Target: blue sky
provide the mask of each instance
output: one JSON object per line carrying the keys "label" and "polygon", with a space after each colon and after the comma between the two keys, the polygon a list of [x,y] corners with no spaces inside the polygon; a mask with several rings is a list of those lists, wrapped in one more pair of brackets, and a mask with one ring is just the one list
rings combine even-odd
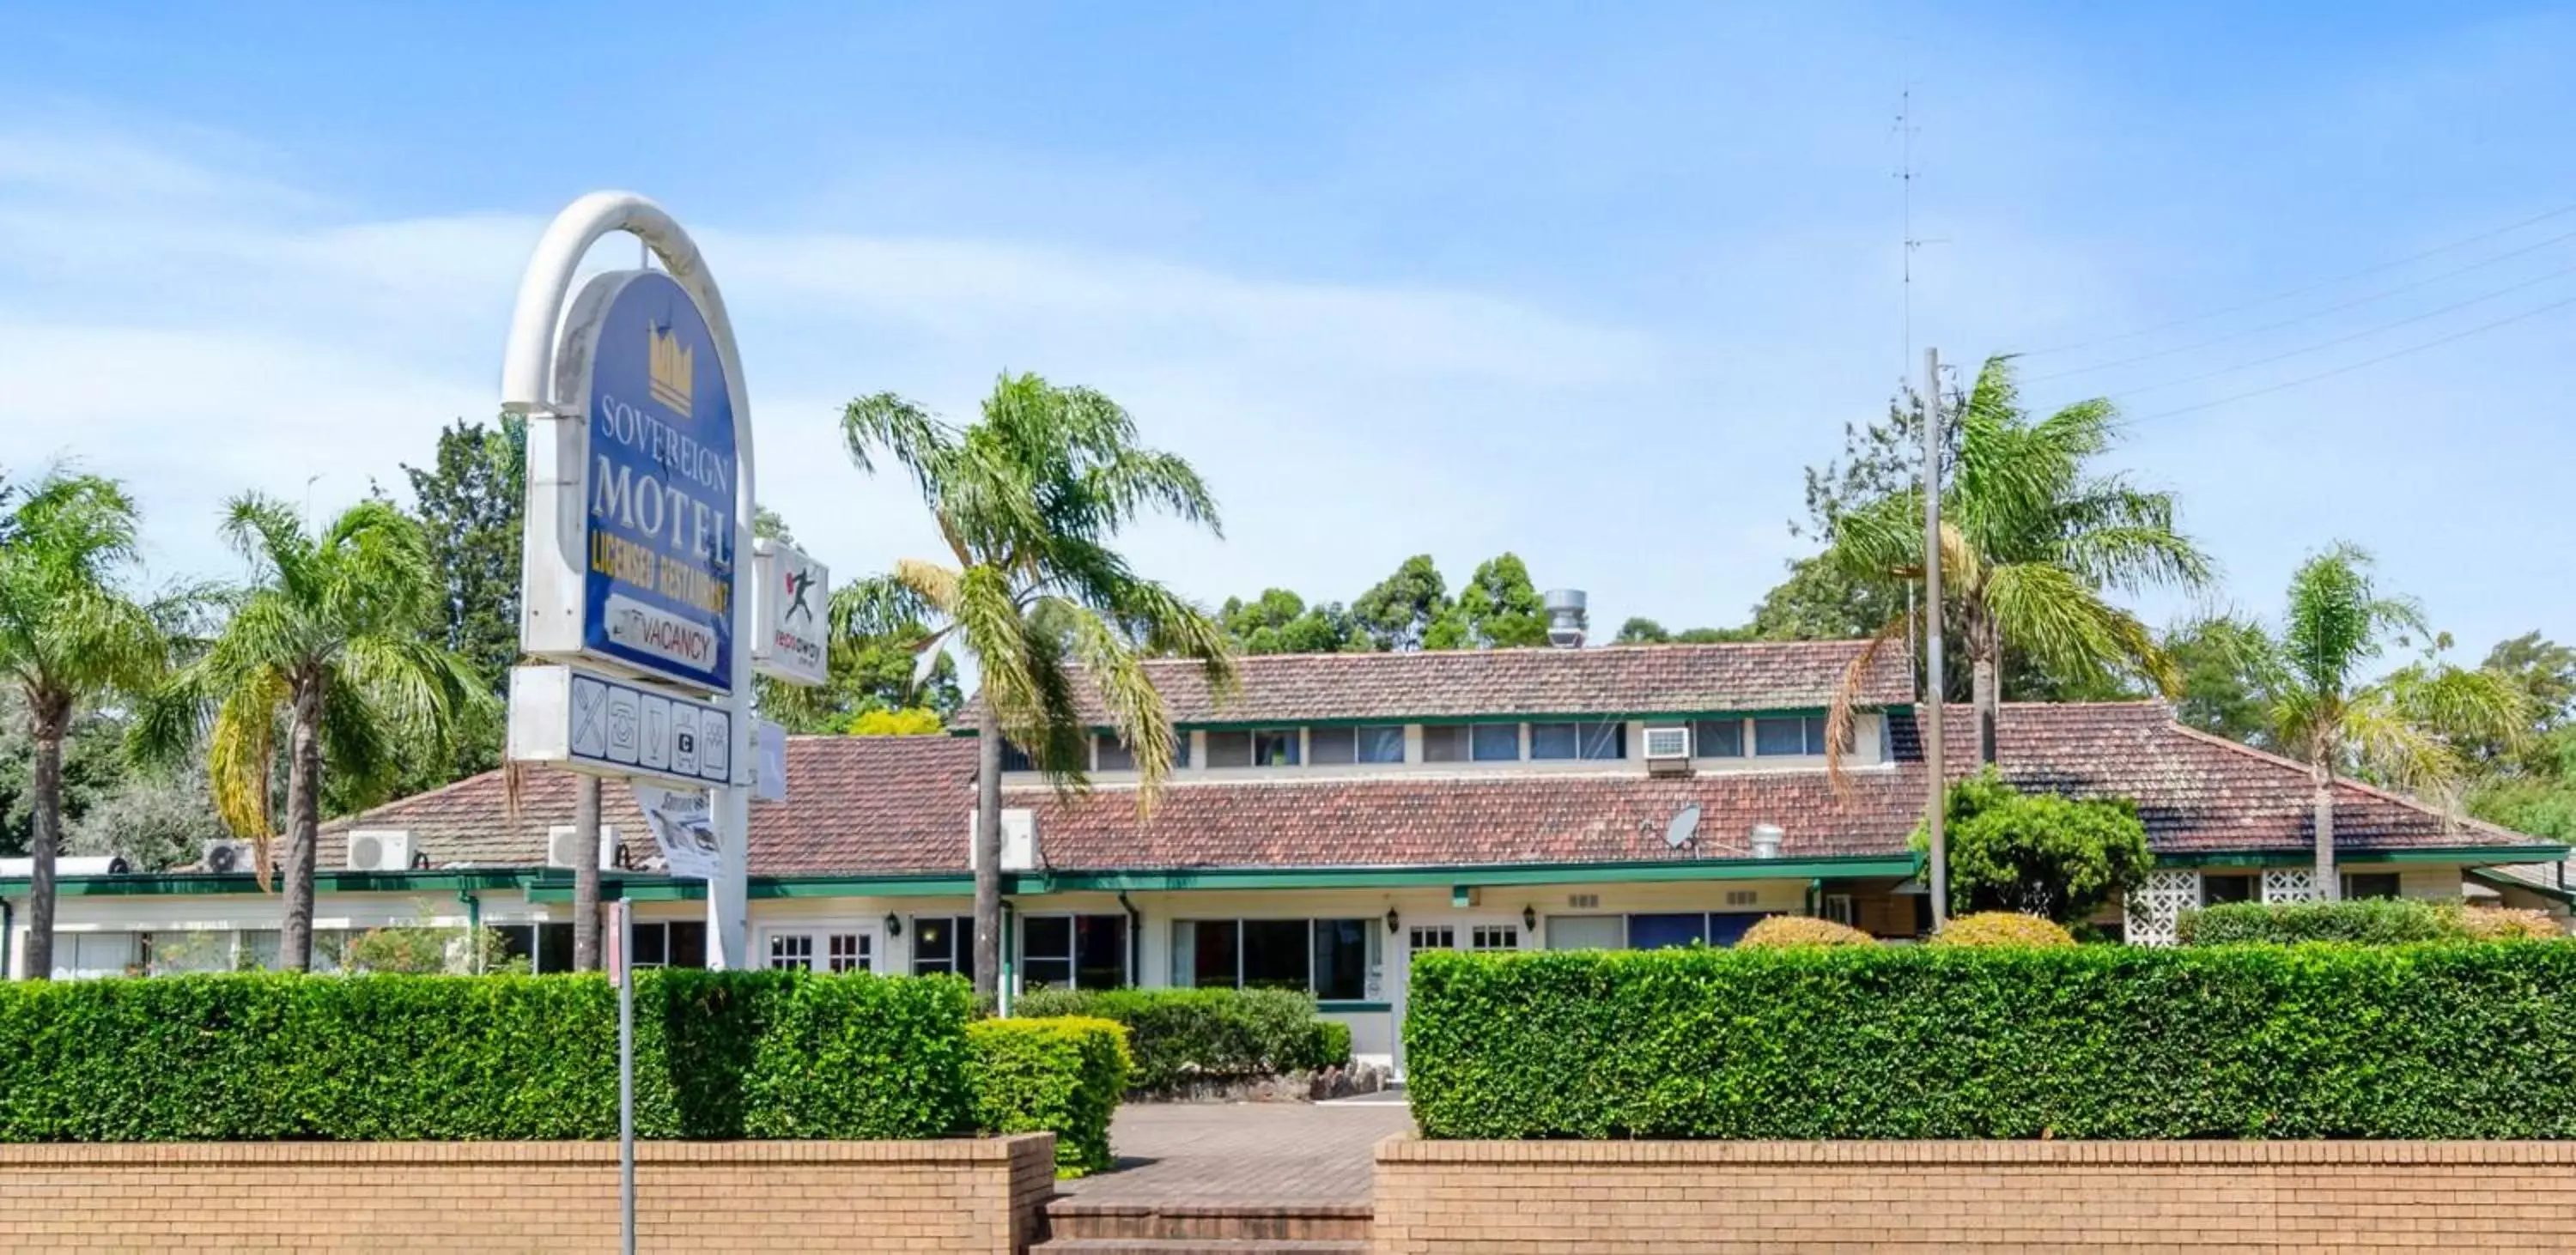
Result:
{"label": "blue sky", "polygon": [[[1135,537],[1139,561],[1207,601],[1275,585],[1344,600],[1422,550],[1453,574],[1509,548],[1545,583],[1588,588],[1602,631],[1634,612],[1677,625],[1738,622],[1794,554],[1800,467],[1836,453],[1843,423],[1878,414],[1903,370],[1895,103],[1910,84],[1918,113],[1914,339],[1959,360],[2183,325],[2028,360],[2034,403],[2108,393],[2133,417],[2117,466],[2182,495],[2183,521],[2224,563],[2227,602],[2268,613],[2297,560],[2335,538],[2358,540],[2472,652],[2530,627],[2576,637],[2576,567],[2561,506],[2576,441],[2560,382],[2576,320],[2576,213],[2486,234],[2576,203],[2576,12],[2539,6],[1649,6],[429,6],[0,6],[0,466],[70,455],[136,486],[160,573],[228,571],[212,529],[223,496],[253,486],[327,510],[423,459],[447,419],[490,414],[515,275],[547,216],[582,191],[622,186],[658,197],[698,234],[737,318],[760,439],[762,495],[839,574],[870,570],[935,543],[903,481],[859,477],[835,443],[840,403],[885,388],[962,415],[1005,366],[1105,388],[1210,477],[1227,512],[1223,543],[1156,526]],[[2429,257],[2216,317],[2198,317],[2482,235]],[[2161,596],[2140,607],[2159,622],[2191,608]]]}

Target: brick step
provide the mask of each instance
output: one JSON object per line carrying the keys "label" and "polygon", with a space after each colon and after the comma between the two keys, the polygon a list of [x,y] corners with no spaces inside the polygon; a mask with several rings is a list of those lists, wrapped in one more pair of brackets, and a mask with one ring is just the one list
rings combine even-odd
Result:
{"label": "brick step", "polygon": [[1099,1237],[1091,1238],[1056,1238],[1030,1248],[1030,1255],[1367,1255],[1369,1243],[1364,1239],[1333,1240],[1323,1239],[1220,1238],[1187,1237],[1171,1238]]}
{"label": "brick step", "polygon": [[1076,1198],[1059,1198],[1048,1205],[1049,1232],[1058,1239],[1225,1240],[1366,1242],[1371,1232],[1372,1207],[1365,1203],[1095,1203]]}

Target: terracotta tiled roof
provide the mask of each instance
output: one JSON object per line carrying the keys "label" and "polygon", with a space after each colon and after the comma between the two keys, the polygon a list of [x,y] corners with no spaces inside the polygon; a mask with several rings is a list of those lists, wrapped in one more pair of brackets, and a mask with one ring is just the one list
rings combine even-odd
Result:
{"label": "terracotta tiled roof", "polygon": [[[1780,826],[1785,857],[1902,853],[1926,792],[1916,723],[1904,710],[1893,715],[1894,765],[1854,770],[1839,793],[1814,769],[1650,779],[1629,763],[1619,775],[1520,773],[1176,784],[1140,819],[1132,790],[1106,787],[1069,799],[1042,788],[1012,788],[1005,804],[1037,810],[1042,857],[1057,870],[1464,865],[1746,857],[1753,824]],[[2309,783],[2304,766],[2178,726],[2162,704],[2007,705],[1998,731],[1999,757],[2014,784],[2082,797],[2133,797],[2155,848],[2168,853],[2301,849],[2309,842]],[[963,871],[974,762],[972,740],[951,737],[801,738],[789,739],[789,805],[755,805],[752,869],[757,875]],[[515,837],[506,826],[497,773],[382,808],[344,826],[404,827],[438,864],[542,862],[545,825],[569,821],[573,797],[569,776],[531,772]],[[2531,839],[2348,782],[2338,789],[2338,846],[2348,851],[2527,844]],[[1663,843],[1665,824],[1686,804],[1701,806],[1700,841],[1678,855]],[[640,821],[623,789],[607,790],[604,820],[640,840]],[[1954,756],[1973,757],[1971,715],[1954,707],[1948,721]],[[337,866],[337,846],[326,839],[323,866]]]}
{"label": "terracotta tiled roof", "polygon": [[[1821,641],[1368,653],[1245,656],[1237,660],[1240,693],[1221,703],[1211,693],[1198,663],[1159,659],[1147,664],[1177,723],[1190,724],[1562,714],[1656,714],[1824,708],[1867,641]],[[1903,650],[1881,649],[1858,694],[1862,705],[1909,703],[1912,691]],[[1095,701],[1086,701],[1086,718],[1097,727],[1111,722]]]}

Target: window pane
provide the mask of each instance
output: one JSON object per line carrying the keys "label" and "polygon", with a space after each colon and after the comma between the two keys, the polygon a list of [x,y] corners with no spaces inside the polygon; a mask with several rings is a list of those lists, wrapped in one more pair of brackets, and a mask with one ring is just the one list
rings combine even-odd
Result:
{"label": "window pane", "polygon": [[1828,720],[1826,716],[1808,716],[1804,721],[1806,726],[1805,739],[1808,753],[1812,755],[1822,755],[1828,753]]}
{"label": "window pane", "polygon": [[1631,948],[1646,949],[1679,947],[1706,940],[1706,916],[1700,913],[1681,913],[1677,914],[1641,914],[1628,916],[1628,943]]}
{"label": "window pane", "polygon": [[1693,755],[1702,758],[1739,757],[1743,755],[1742,732],[1742,721],[1738,719],[1696,721],[1693,725]]}
{"label": "window pane", "polygon": [[1298,730],[1260,730],[1253,734],[1254,743],[1253,754],[1254,765],[1265,767],[1298,766],[1300,759],[1299,745],[1300,737]]}
{"label": "window pane", "polygon": [[827,970],[834,974],[873,971],[873,953],[872,938],[864,933],[834,933],[827,937]]}
{"label": "window pane", "polygon": [[2344,876],[2344,897],[2352,899],[2393,898],[2401,896],[2400,876],[2395,873],[2356,873]]}
{"label": "window pane", "polygon": [[1739,912],[1735,913],[1715,913],[1710,917],[1707,943],[1713,946],[1732,946],[1760,920],[1768,917],[1768,913]]}
{"label": "window pane", "polygon": [[1518,761],[1521,757],[1521,732],[1518,724],[1476,724],[1471,726],[1472,757],[1477,761]]}
{"label": "window pane", "polygon": [[706,925],[704,920],[671,921],[668,926],[669,948],[667,959],[668,965],[675,968],[703,969],[706,962]]}
{"label": "window pane", "polygon": [[1409,931],[1409,949],[1416,951],[1455,948],[1455,930],[1450,926],[1416,926]]}
{"label": "window pane", "polygon": [[1754,720],[1755,753],[1762,756],[1796,756],[1807,754],[1805,720],[1794,717],[1779,718],[1763,718]]}
{"label": "window pane", "polygon": [[1626,758],[1626,724],[1621,722],[1595,722],[1576,725],[1579,739],[1579,757],[1586,760],[1617,760]]}
{"label": "window pane", "polygon": [[668,954],[668,936],[666,924],[660,923],[639,923],[633,924],[633,965],[640,967],[660,967],[666,965]]}
{"label": "window pane", "polygon": [[1173,763],[1174,768],[1187,768],[1191,764],[1193,733],[1187,730],[1175,729]]}
{"label": "window pane", "polygon": [[1095,736],[1096,752],[1096,769],[1104,771],[1131,770],[1135,767],[1132,750],[1113,734],[1098,732]]}
{"label": "window pane", "polygon": [[1471,930],[1470,946],[1472,950],[1480,951],[1516,950],[1520,948],[1520,929],[1512,925],[1476,925]]}
{"label": "window pane", "polygon": [[[241,950],[248,958],[250,965],[257,970],[271,971],[279,969],[280,935],[279,930],[248,930],[241,933]],[[317,951],[319,934],[317,933]]]}
{"label": "window pane", "polygon": [[1034,764],[1027,753],[1005,738],[1000,749],[1002,770],[1013,772],[1034,770]]}
{"label": "window pane", "polygon": [[2252,901],[2256,899],[2257,876],[2247,874],[2206,874],[2202,876],[2202,903],[2206,905]]}
{"label": "window pane", "polygon": [[1623,919],[1618,916],[1549,916],[1545,922],[1546,947],[1552,950],[1617,949],[1624,945]]}
{"label": "window pane", "polygon": [[1467,728],[1462,725],[1426,725],[1423,729],[1424,762],[1458,762],[1467,760]]}
{"label": "window pane", "polygon": [[1313,965],[1315,996],[1320,999],[1364,999],[1366,995],[1369,947],[1375,936],[1370,920],[1362,919],[1314,920],[1313,931],[1314,958]]}
{"label": "window pane", "polygon": [[1402,725],[1364,727],[1358,730],[1358,760],[1365,763],[1400,763],[1405,761],[1405,733]]}
{"label": "window pane", "polygon": [[913,969],[916,975],[954,971],[959,935],[953,920],[945,917],[916,917],[910,922],[913,933]]}
{"label": "window pane", "polygon": [[1031,916],[1022,918],[1021,945],[1023,956],[1031,960],[1042,958],[1070,959],[1071,955],[1072,933],[1072,919],[1066,916]]}
{"label": "window pane", "polygon": [[538,950],[535,971],[543,973],[570,972],[574,967],[574,940],[572,923],[544,923],[538,926]]}
{"label": "window pane", "polygon": [[1309,760],[1316,765],[1337,765],[1354,763],[1357,759],[1357,729],[1349,727],[1314,727],[1307,730]]}
{"label": "window pane", "polygon": [[1020,977],[1022,989],[1059,988],[1070,987],[1072,979],[1072,963],[1070,959],[1050,958],[1030,958],[1024,960]]}
{"label": "window pane", "polygon": [[1076,984],[1081,988],[1115,988],[1127,985],[1128,918],[1123,915],[1086,915],[1075,919],[1075,952]]}
{"label": "window pane", "polygon": [[774,934],[770,939],[768,959],[768,967],[774,970],[808,970],[812,967],[813,937],[806,934]]}
{"label": "window pane", "polygon": [[1181,926],[1192,930],[1195,955],[1192,971],[1194,984],[1200,987],[1230,988],[1237,985],[1238,949],[1238,924],[1230,921],[1201,921]]}
{"label": "window pane", "polygon": [[1561,760],[1577,758],[1578,745],[1578,725],[1571,723],[1533,723],[1530,728],[1530,757],[1535,760]]}
{"label": "window pane", "polygon": [[495,966],[508,963],[514,960],[532,964],[534,960],[536,940],[533,926],[515,925],[494,929],[501,937],[500,955],[493,962]]}
{"label": "window pane", "polygon": [[1207,766],[1212,768],[1246,767],[1252,764],[1252,737],[1250,733],[1239,731],[1211,731],[1206,734]]}
{"label": "window pane", "polygon": [[1243,920],[1243,982],[1246,987],[1309,990],[1310,953],[1307,920]]}

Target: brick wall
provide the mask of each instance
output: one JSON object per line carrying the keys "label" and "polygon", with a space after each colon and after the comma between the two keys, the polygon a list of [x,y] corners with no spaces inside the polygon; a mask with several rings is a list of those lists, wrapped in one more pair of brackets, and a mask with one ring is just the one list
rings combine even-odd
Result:
{"label": "brick wall", "polygon": [[[620,1229],[617,1149],[614,1143],[267,1143],[0,1146],[0,1250],[228,1251],[232,1250],[513,1252],[614,1250]],[[1053,1188],[1053,1136],[1038,1134],[996,1139],[916,1142],[643,1143],[638,1150],[638,1230],[641,1249],[747,1252],[1018,1252],[1042,1235],[1043,1207]]]}
{"label": "brick wall", "polygon": [[1584,1251],[1600,1255],[1756,1251],[1771,1255],[2303,1250],[2372,1246],[2453,1251],[2576,1251],[2576,1143],[2272,1142],[2002,1143],[1432,1142],[1396,1137],[1378,1147],[1374,1231],[1378,1255]]}

